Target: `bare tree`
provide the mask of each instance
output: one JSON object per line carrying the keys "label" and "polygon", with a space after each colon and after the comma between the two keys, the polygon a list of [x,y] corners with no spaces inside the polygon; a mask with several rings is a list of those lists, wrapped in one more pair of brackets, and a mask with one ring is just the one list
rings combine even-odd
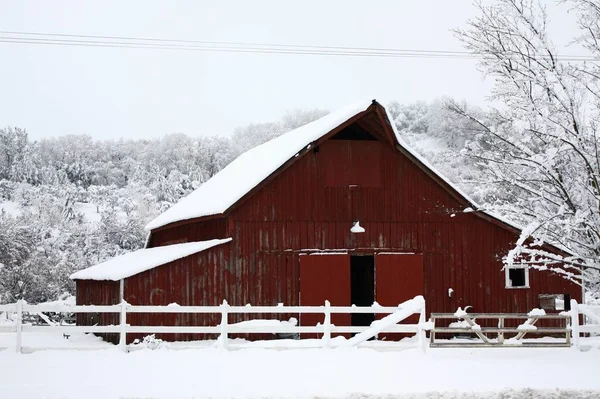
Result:
{"label": "bare tree", "polygon": [[[580,284],[600,282],[600,141],[600,68],[597,61],[585,62],[562,59],[548,36],[546,8],[536,0],[498,0],[492,5],[477,4],[480,15],[469,22],[468,29],[454,31],[466,48],[479,57],[481,70],[495,80],[492,103],[497,104],[483,121],[458,103],[449,103],[453,111],[479,125],[481,129],[469,147],[469,152],[487,166],[491,182],[498,184],[513,194],[503,207],[513,218],[527,224],[515,246],[505,257],[505,265],[524,264],[537,269],[552,271]],[[568,4],[576,11],[582,34],[575,40],[600,60],[600,2],[593,0],[568,0]],[[541,246],[545,242],[553,243],[566,251],[562,255],[548,252]]]}

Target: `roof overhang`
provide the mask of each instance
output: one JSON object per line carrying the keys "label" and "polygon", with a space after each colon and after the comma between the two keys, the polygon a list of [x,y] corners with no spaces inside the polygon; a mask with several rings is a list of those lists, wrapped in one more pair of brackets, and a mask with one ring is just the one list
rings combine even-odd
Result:
{"label": "roof overhang", "polygon": [[177,244],[151,248],[146,248],[118,256],[96,265],[79,271],[70,276],[71,279],[78,280],[118,281],[174,261],[207,250],[216,246],[231,242],[231,238],[225,239],[217,239],[205,241]]}

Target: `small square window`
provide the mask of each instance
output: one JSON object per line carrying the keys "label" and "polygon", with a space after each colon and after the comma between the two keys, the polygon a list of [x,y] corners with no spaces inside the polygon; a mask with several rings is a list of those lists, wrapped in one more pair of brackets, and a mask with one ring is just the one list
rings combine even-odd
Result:
{"label": "small square window", "polygon": [[547,311],[558,311],[571,310],[567,308],[569,304],[570,296],[567,294],[538,294],[539,304],[539,308],[543,309]]}
{"label": "small square window", "polygon": [[512,267],[510,268],[506,268],[506,276],[505,274],[506,282],[506,288],[529,288],[529,269],[525,267]]}

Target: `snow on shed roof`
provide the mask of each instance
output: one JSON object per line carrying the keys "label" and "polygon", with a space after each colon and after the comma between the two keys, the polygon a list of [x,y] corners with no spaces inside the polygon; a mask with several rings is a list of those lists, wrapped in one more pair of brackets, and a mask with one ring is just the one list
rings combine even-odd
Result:
{"label": "snow on shed roof", "polygon": [[223,213],[245,195],[301,150],[351,118],[364,111],[372,104],[372,99],[352,105],[331,113],[315,121],[280,136],[245,152],[194,191],[153,220],[145,228],[151,230],[179,221]]}
{"label": "snow on shed roof", "polygon": [[108,280],[115,281],[135,275],[162,265],[231,241],[231,237],[226,239],[215,239],[207,241],[185,243],[151,248],[142,249],[119,256],[113,258],[104,262],[77,272],[71,275],[70,278],[76,280]]}

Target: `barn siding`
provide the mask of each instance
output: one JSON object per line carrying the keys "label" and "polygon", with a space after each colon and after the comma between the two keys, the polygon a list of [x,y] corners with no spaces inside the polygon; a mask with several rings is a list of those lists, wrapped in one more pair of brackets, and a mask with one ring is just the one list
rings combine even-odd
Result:
{"label": "barn siding", "polygon": [[[105,281],[83,280],[76,280],[76,305],[114,305],[120,303],[120,285],[119,281]],[[118,313],[76,313],[76,325],[118,325],[120,317]],[[116,344],[118,341],[118,334],[110,333],[106,334],[96,334],[108,341]]]}
{"label": "barn siding", "polygon": [[[298,281],[290,281],[289,285],[281,281],[281,277],[297,275],[297,267],[292,271],[294,254],[260,254],[249,262],[240,259],[230,263],[230,255],[234,242],[211,248],[204,252],[186,257],[131,277],[125,280],[125,300],[133,305],[166,305],[175,302],[183,306],[205,305],[210,306],[220,305],[225,299],[231,306],[242,306],[250,303],[275,305],[281,302],[288,303],[292,301],[291,293],[298,290]],[[220,314],[138,314],[128,315],[128,322],[132,325],[174,325],[179,326],[210,325],[215,326],[220,323]],[[156,334],[161,338],[171,340],[213,339],[217,337],[205,334]],[[234,323],[248,319],[242,315],[229,315],[229,322]],[[137,338],[142,338],[143,334],[128,334],[128,343]],[[296,315],[283,315],[285,319]],[[264,314],[257,317],[272,317]]]}
{"label": "barn siding", "polygon": [[[407,158],[380,141],[382,187],[331,187],[327,185],[332,172],[324,169],[349,163],[321,159],[324,155],[348,154],[354,151],[328,151],[327,146],[351,145],[356,153],[364,142],[356,141],[330,140],[322,144],[323,150],[308,153],[234,210],[230,216],[234,223],[234,244],[231,255],[235,267],[236,259],[255,253],[257,258],[289,251],[301,252],[307,249],[347,249],[361,252],[378,250],[424,253],[426,298],[429,312],[454,312],[458,306],[472,305],[474,311],[499,312],[523,312],[538,306],[538,295],[544,293],[570,293],[573,298],[580,299],[581,293],[577,286],[551,274],[530,270],[530,289],[506,289],[500,256],[508,252],[518,237],[513,233],[472,213],[462,213],[467,203],[461,203]],[[363,234],[350,234],[351,220],[359,219],[367,231]],[[282,277],[283,282],[298,279],[295,274]],[[251,303],[264,303],[265,298],[259,296]],[[448,296],[448,288],[454,289],[453,297]]]}
{"label": "barn siding", "polygon": [[[214,247],[202,253],[186,257],[130,277],[125,280],[125,300],[132,305],[167,305],[171,303],[176,303],[183,306],[198,305],[219,305],[222,300],[219,295],[224,284],[227,272],[225,268],[215,267],[219,264],[227,264],[227,253],[224,249],[225,245]],[[157,326],[170,325],[180,326],[187,325],[215,325],[219,323],[218,316],[210,314],[137,314],[128,315],[128,322],[132,325],[153,325]],[[158,337],[170,340],[188,340],[193,338],[199,339],[189,334],[157,334]],[[138,338],[142,338],[143,334],[128,334],[128,341]],[[199,338],[212,338],[204,335]]]}
{"label": "barn siding", "polygon": [[179,223],[173,227],[166,226],[166,228],[159,229],[152,232],[148,245],[149,248],[174,244],[215,239],[227,238],[227,233],[226,218],[217,218],[199,222]]}

